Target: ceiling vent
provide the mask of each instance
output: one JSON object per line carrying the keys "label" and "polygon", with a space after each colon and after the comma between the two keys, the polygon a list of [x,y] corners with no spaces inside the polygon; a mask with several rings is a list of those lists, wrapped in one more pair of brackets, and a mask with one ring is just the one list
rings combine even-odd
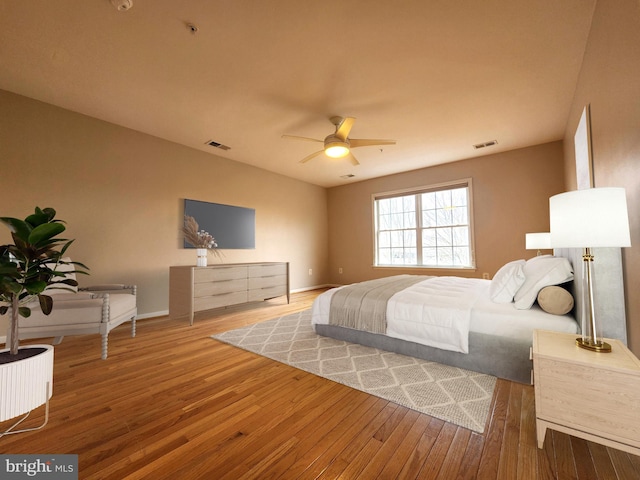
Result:
{"label": "ceiling vent", "polygon": [[208,140],[210,141],[205,142],[205,144],[222,150],[230,150],[230,147],[222,144],[213,140]]}
{"label": "ceiling vent", "polygon": [[494,140],[490,141],[473,145],[474,150],[475,149],[479,149],[487,147],[496,145],[498,143],[497,140]]}

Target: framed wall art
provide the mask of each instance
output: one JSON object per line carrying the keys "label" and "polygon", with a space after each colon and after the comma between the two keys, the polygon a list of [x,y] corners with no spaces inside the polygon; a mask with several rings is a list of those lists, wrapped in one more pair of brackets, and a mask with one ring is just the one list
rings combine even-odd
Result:
{"label": "framed wall art", "polygon": [[592,153],[590,115],[590,105],[586,105],[583,110],[574,138],[576,166],[577,186],[578,190],[582,189],[593,188],[594,184],[593,177],[593,168]]}

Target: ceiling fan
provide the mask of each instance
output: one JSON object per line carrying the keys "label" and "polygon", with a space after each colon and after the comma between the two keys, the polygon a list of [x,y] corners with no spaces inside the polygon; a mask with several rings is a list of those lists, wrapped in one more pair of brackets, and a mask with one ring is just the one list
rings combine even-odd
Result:
{"label": "ceiling fan", "polygon": [[305,163],[323,153],[332,158],[343,158],[349,155],[352,165],[359,165],[358,161],[350,150],[352,148],[367,146],[394,145],[396,142],[392,140],[368,139],[353,139],[347,138],[350,132],[356,119],[353,117],[345,117],[335,116],[330,118],[331,123],[335,124],[335,133],[329,135],[323,140],[290,135],[282,135],[282,138],[288,138],[323,143],[324,147],[322,150],[315,152],[300,160],[300,163]]}

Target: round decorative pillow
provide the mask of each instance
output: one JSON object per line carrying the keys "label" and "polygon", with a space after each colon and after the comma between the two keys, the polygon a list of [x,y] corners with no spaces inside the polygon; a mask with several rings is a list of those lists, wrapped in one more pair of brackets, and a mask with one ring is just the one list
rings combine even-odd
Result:
{"label": "round decorative pillow", "polygon": [[537,299],[540,306],[545,312],[556,315],[563,315],[569,313],[572,309],[574,305],[574,299],[570,292],[563,288],[558,286],[547,286],[540,290]]}

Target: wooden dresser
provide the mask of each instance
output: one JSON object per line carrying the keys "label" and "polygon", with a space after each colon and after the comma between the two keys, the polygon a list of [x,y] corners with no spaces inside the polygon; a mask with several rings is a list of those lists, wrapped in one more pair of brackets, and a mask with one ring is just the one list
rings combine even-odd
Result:
{"label": "wooden dresser", "polygon": [[266,262],[256,263],[217,264],[205,267],[187,266],[170,266],[169,303],[169,314],[172,319],[187,317],[192,325],[195,313],[202,311],[250,302],[261,301],[280,296],[286,295],[288,303],[290,299],[289,276],[289,262]]}
{"label": "wooden dresser", "polygon": [[538,447],[542,448],[547,428],[559,431],[634,454],[640,456],[640,362],[620,340],[606,339],[612,346],[612,353],[597,353],[580,348],[574,342],[578,335],[536,330],[533,339],[533,351],[536,424]]}

